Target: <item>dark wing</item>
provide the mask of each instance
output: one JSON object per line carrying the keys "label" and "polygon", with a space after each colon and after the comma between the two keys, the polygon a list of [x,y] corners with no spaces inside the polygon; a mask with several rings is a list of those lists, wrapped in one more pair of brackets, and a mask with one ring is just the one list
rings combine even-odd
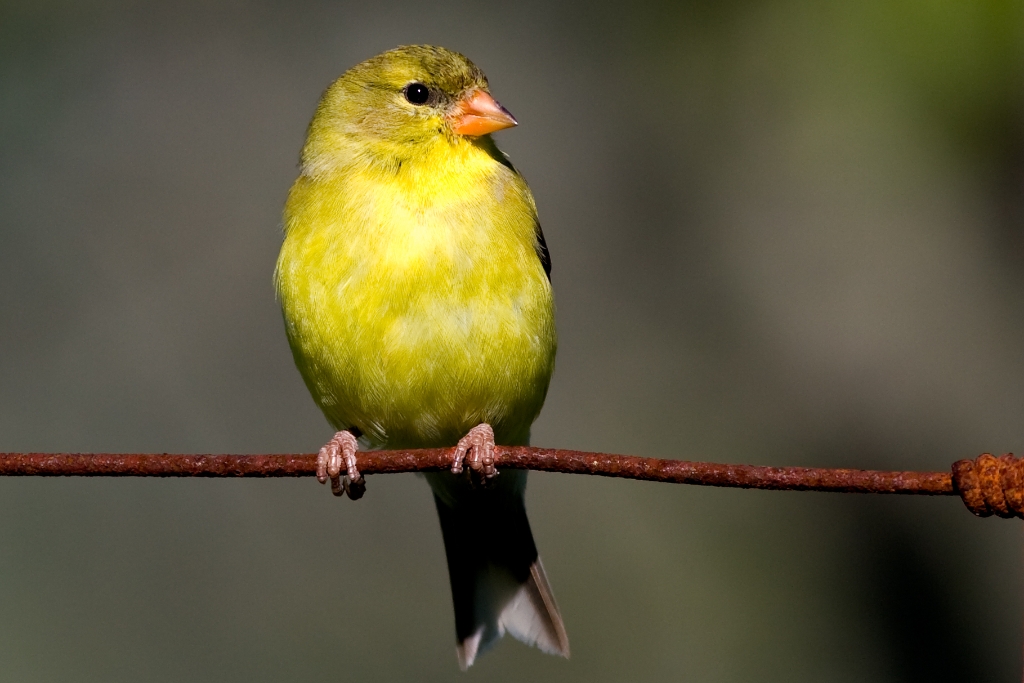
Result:
{"label": "dark wing", "polygon": [[541,226],[539,221],[535,220],[536,249],[543,268],[550,282],[551,264],[551,259]]}

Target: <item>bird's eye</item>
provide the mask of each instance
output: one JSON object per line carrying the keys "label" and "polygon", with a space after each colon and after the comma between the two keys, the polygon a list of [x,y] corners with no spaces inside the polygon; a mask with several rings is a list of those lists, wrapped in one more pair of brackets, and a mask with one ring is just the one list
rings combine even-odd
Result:
{"label": "bird's eye", "polygon": [[421,105],[426,103],[429,97],[430,93],[429,89],[421,83],[415,82],[405,87],[404,92],[407,101],[415,105]]}

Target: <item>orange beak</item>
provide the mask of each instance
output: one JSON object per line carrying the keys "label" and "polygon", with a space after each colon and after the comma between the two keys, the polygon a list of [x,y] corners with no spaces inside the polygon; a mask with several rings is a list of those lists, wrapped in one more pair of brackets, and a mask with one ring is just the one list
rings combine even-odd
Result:
{"label": "orange beak", "polygon": [[451,128],[456,134],[468,136],[480,136],[517,125],[516,119],[503,107],[487,93],[481,90],[473,90],[466,93],[456,105],[449,117]]}

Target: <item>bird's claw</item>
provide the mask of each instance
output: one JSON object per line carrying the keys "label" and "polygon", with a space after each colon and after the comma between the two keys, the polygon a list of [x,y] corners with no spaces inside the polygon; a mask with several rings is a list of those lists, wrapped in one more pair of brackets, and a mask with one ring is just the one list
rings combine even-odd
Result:
{"label": "bird's claw", "polygon": [[451,471],[455,474],[460,474],[463,470],[463,463],[486,484],[498,474],[494,464],[495,438],[491,426],[486,423],[482,423],[471,429],[458,443],[453,458]]}
{"label": "bird's claw", "polygon": [[[325,483],[330,478],[332,493],[336,496],[341,496],[344,492],[352,500],[360,499],[365,491],[365,480],[359,472],[356,465],[356,453],[358,445],[356,438],[350,431],[345,430],[337,432],[327,444],[320,449],[317,459],[317,478],[320,483]],[[342,479],[341,475],[343,464],[347,475]]]}

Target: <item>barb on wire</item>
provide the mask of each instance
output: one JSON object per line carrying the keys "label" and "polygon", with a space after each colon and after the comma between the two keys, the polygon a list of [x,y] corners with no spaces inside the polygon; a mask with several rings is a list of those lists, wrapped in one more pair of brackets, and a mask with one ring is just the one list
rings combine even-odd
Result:
{"label": "barb on wire", "polygon": [[[954,463],[952,473],[735,465],[649,458],[534,447],[498,447],[495,452],[495,464],[500,467],[710,486],[779,490],[928,495],[959,495],[974,515],[1024,518],[1024,460],[1008,454],[998,458],[988,454]],[[0,476],[136,476],[173,477],[313,477],[316,469],[316,454],[273,454],[255,455],[16,453],[0,453]],[[357,466],[364,475],[439,470],[450,467],[453,448],[358,452]]]}

